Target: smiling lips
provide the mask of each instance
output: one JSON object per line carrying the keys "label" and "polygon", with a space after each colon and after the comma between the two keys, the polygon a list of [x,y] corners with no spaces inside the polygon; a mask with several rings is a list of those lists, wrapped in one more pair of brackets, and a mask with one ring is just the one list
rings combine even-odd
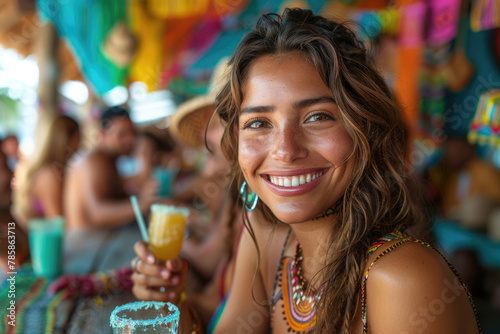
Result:
{"label": "smiling lips", "polygon": [[268,176],[269,180],[272,184],[284,187],[296,187],[310,182],[323,175],[323,172],[318,172],[314,173],[310,173],[298,175],[290,176]]}
{"label": "smiling lips", "polygon": [[324,169],[313,169],[282,172],[275,172],[268,174],[261,174],[262,179],[264,180],[272,192],[281,196],[295,196],[307,193],[316,187],[322,177],[328,170],[328,168]]}

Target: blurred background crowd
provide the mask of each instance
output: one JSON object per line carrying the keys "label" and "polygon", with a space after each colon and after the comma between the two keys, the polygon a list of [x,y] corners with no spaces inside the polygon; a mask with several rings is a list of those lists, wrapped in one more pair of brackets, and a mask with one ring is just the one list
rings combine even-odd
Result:
{"label": "blurred background crowd", "polygon": [[[216,295],[223,296],[230,284],[231,259],[241,231],[238,190],[226,180],[229,163],[222,154],[220,140],[223,129],[217,117],[210,118],[214,110],[215,94],[229,57],[244,34],[251,28],[260,13],[280,12],[287,7],[311,8],[317,13],[336,20],[351,20],[361,39],[370,46],[378,66],[403,107],[411,144],[408,148],[408,163],[425,184],[433,203],[434,219],[430,222],[435,243],[453,262],[479,300],[478,305],[485,329],[500,330],[495,314],[500,312],[500,0],[489,0],[138,0],[0,0],[0,255],[3,272],[7,272],[7,223],[17,222],[16,264],[29,261],[27,222],[34,217],[65,217],[67,230],[119,228],[135,220],[128,196],[137,195],[142,213],[147,216],[150,204],[158,202],[187,206],[191,211],[183,254],[193,265],[200,291],[210,288]],[[219,302],[200,299],[198,308],[213,310]]]}

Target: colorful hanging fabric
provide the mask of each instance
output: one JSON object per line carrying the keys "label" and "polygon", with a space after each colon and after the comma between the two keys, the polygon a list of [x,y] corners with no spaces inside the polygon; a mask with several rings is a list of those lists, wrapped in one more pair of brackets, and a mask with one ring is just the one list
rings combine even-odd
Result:
{"label": "colorful hanging fabric", "polygon": [[396,7],[389,7],[378,11],[378,15],[379,15],[382,26],[382,31],[386,34],[392,35],[396,35],[399,31],[399,27],[400,21],[399,13]]}
{"label": "colorful hanging fabric", "polygon": [[138,37],[139,47],[130,69],[129,81],[140,81],[146,84],[148,90],[152,91],[158,89],[159,77],[164,56],[162,42],[165,31],[166,21],[152,16],[150,14],[145,7],[144,2],[140,0],[131,0],[129,3],[129,9],[130,25],[132,32]]}
{"label": "colorful hanging fabric", "polygon": [[439,45],[447,43],[454,39],[457,34],[458,25],[460,10],[461,0],[432,0],[430,3],[431,18],[430,16],[430,25],[428,33],[428,42],[432,45]]}
{"label": "colorful hanging fabric", "polygon": [[[179,34],[173,31],[168,33],[165,37],[166,42],[176,46],[173,48],[169,48],[166,53],[164,68],[161,75],[161,84],[166,85],[175,78],[181,76],[189,78],[193,66],[199,59],[204,58],[207,51],[215,48],[216,42],[225,29],[230,30],[237,29],[236,25],[242,24],[234,15],[244,9],[251,0],[226,1],[224,0],[212,0],[207,13],[203,17],[198,19],[192,23],[185,33]],[[222,53],[208,69],[212,69],[219,60],[229,54]],[[177,25],[173,25],[176,31],[178,30]],[[178,37],[178,42],[172,43]]]}
{"label": "colorful hanging fabric", "polygon": [[496,0],[478,0],[472,1],[471,20],[471,29],[476,32],[478,31],[487,30],[500,27],[500,1]]}
{"label": "colorful hanging fabric", "polygon": [[158,18],[167,19],[183,18],[193,16],[199,16],[207,13],[210,6],[211,0],[148,0],[147,3],[148,9],[150,13]]}
{"label": "colorful hanging fabric", "polygon": [[495,145],[500,147],[500,89],[494,89],[485,92],[481,95],[475,115],[471,124],[468,136],[469,141],[484,144]]}
{"label": "colorful hanging fabric", "polygon": [[436,138],[436,134],[441,133],[435,131],[444,131],[445,121],[445,116],[446,104],[444,99],[446,92],[446,78],[442,69],[443,65],[447,62],[450,56],[451,48],[451,43],[435,45],[428,44],[423,48],[422,55],[422,65],[419,77],[420,96],[419,131],[420,135],[423,132],[425,138]]}
{"label": "colorful hanging fabric", "polygon": [[419,77],[420,91],[420,103],[419,126],[419,130],[424,132],[429,137],[433,137],[433,132],[437,129],[444,130],[445,118],[444,119],[445,109],[445,80],[441,71],[433,66],[422,66]]}
{"label": "colorful hanging fabric", "polygon": [[[202,20],[197,19],[190,22],[189,26],[185,27],[187,31],[185,35],[180,35],[178,29],[168,31],[164,38],[171,46],[165,54],[163,70],[160,76],[161,85],[165,86],[175,77],[186,72],[186,71],[205,51],[211,47],[222,29],[220,18],[214,15],[208,15]],[[164,47],[168,44],[165,42]],[[167,31],[169,25],[167,23]]]}
{"label": "colorful hanging fabric", "polygon": [[128,68],[118,68],[111,60],[106,58],[101,49],[102,43],[114,25],[119,21],[127,22],[125,2],[117,0],[78,0],[68,1],[46,0],[37,0],[39,15],[45,20],[51,21],[56,28],[59,36],[66,39],[75,57],[79,62],[83,74],[99,96],[118,85],[123,84],[127,76]]}
{"label": "colorful hanging fabric", "polygon": [[420,69],[421,53],[421,49],[423,42],[426,8],[425,3],[421,1],[401,0],[400,13],[400,30],[399,39],[400,45],[398,53],[397,69],[398,77],[395,87],[396,96],[403,107],[405,111],[405,119],[409,130],[410,136],[413,136],[418,116],[418,77]]}
{"label": "colorful hanging fabric", "polygon": [[370,11],[361,12],[355,15],[355,19],[360,25],[362,29],[359,32],[362,37],[369,39],[377,39],[382,33],[390,35],[396,35],[399,30],[399,14],[396,8],[390,7],[382,10]]}

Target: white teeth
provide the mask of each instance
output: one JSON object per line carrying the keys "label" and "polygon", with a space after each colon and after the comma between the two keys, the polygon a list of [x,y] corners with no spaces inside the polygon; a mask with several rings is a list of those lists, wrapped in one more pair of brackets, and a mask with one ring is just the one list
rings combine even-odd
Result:
{"label": "white teeth", "polygon": [[323,175],[323,172],[318,172],[320,173],[306,174],[288,177],[282,176],[269,176],[269,181],[274,184],[283,187],[296,187],[303,184],[308,183]]}

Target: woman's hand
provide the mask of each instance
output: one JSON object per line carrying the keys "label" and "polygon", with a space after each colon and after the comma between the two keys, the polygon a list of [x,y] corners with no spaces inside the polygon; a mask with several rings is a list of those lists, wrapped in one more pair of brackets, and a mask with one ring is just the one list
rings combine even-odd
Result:
{"label": "woman's hand", "polygon": [[140,300],[155,301],[164,301],[178,304],[181,294],[184,290],[187,282],[189,265],[187,261],[179,257],[168,261],[160,265],[146,243],[141,241],[135,244],[134,249],[137,255],[131,262],[131,266],[134,271],[131,277],[134,285],[132,289],[133,294]]}

